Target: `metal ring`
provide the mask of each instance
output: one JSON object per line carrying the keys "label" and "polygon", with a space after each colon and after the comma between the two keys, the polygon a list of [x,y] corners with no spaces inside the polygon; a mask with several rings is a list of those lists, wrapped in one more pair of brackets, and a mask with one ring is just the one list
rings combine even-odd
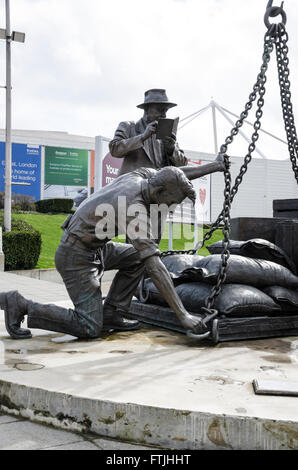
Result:
{"label": "metal ring", "polygon": [[272,7],[268,9],[267,10],[264,17],[264,21],[267,28],[270,29],[270,27],[275,23],[270,23],[269,18],[272,17],[278,16],[280,14],[282,17],[282,21],[281,23],[285,26],[287,22],[287,16],[284,10],[280,7]]}

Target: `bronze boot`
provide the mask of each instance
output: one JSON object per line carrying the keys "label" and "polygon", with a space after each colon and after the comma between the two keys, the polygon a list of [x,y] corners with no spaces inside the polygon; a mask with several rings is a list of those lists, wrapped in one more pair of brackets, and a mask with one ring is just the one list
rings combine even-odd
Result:
{"label": "bronze boot", "polygon": [[25,298],[17,291],[10,291],[6,293],[0,293],[0,308],[4,310],[5,318],[5,324],[8,334],[14,339],[27,339],[32,337],[30,330],[21,328],[21,324],[24,319],[24,317],[27,313],[27,302]]}
{"label": "bronze boot", "polygon": [[121,331],[128,331],[135,330],[140,328],[140,324],[138,321],[125,318],[125,312],[116,311],[116,307],[106,304],[103,309],[103,327],[102,332],[106,332],[110,330]]}

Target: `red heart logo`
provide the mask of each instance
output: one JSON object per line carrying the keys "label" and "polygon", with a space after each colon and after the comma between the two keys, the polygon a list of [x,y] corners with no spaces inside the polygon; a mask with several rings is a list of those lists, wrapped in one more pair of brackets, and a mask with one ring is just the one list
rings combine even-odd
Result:
{"label": "red heart logo", "polygon": [[203,189],[203,191],[200,187],[199,193],[201,204],[204,205],[206,200],[206,189]]}

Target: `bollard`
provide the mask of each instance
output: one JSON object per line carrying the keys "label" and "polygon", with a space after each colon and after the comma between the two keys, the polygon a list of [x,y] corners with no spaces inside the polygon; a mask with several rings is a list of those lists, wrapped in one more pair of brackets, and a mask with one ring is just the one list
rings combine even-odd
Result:
{"label": "bollard", "polygon": [[4,271],[4,264],[5,258],[2,247],[2,228],[0,225],[0,271]]}

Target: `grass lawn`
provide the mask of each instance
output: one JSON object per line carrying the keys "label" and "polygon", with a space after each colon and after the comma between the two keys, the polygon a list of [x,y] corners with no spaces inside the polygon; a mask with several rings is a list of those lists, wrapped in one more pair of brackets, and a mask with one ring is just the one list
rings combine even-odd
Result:
{"label": "grass lawn", "polygon": [[[26,214],[13,214],[13,217],[24,220],[30,224],[41,233],[42,239],[42,248],[40,257],[36,268],[55,268],[54,260],[55,252],[59,244],[62,233],[61,225],[67,216],[67,214],[57,214],[53,215],[36,213],[30,213]],[[193,228],[189,225],[174,224],[173,230],[174,234],[174,239],[173,244],[174,250],[193,249]],[[168,226],[166,226],[163,238],[160,244],[160,248],[163,252],[168,249]],[[221,230],[216,230],[211,239],[206,243],[208,245],[222,239],[223,237]],[[209,254],[208,250],[205,247],[198,253],[205,256]],[[199,239],[201,239],[203,234],[199,232]]]}

